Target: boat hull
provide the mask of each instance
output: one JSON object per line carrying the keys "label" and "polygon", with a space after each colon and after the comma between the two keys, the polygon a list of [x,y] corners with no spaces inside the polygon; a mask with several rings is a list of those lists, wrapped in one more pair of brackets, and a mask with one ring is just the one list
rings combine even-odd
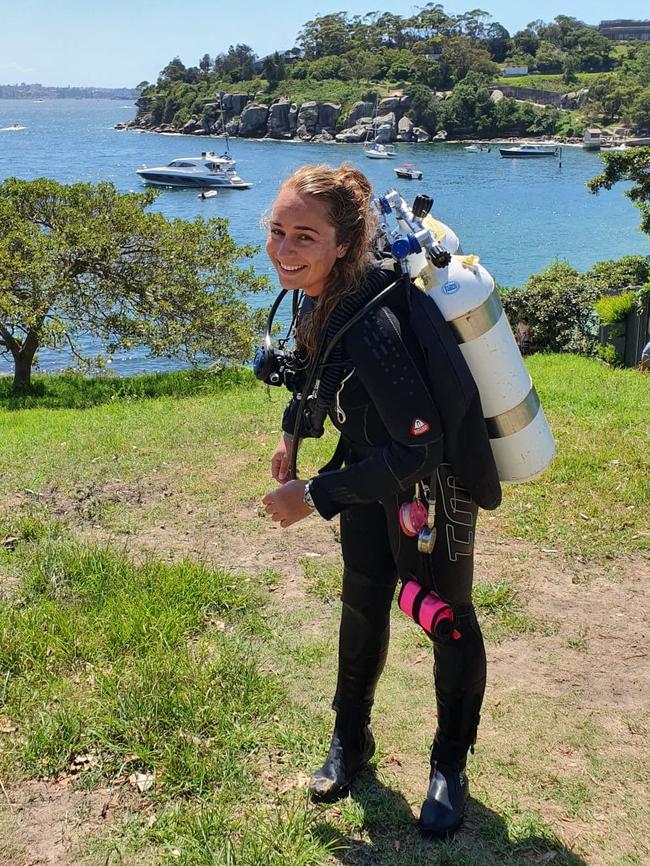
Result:
{"label": "boat hull", "polygon": [[138,170],[138,174],[145,184],[149,185],[180,188],[213,189],[249,189],[253,184],[242,181],[238,182],[231,182],[220,178],[194,177],[191,176],[181,177],[154,171]]}
{"label": "boat hull", "polygon": [[523,159],[530,159],[554,157],[558,155],[555,150],[549,151],[524,152],[505,149],[498,149],[502,158]]}

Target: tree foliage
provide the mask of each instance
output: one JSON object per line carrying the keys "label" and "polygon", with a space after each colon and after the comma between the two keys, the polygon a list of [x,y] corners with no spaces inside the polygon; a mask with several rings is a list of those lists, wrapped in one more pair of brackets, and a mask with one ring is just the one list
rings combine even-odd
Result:
{"label": "tree foliage", "polygon": [[599,154],[605,165],[604,171],[596,177],[588,181],[587,185],[591,192],[596,193],[603,189],[609,190],[617,183],[623,181],[631,182],[632,186],[625,191],[625,195],[638,207],[641,213],[641,230],[650,236],[650,147],[642,147],[625,151]]}
{"label": "tree foliage", "polygon": [[236,261],[253,255],[251,247],[238,247],[229,235],[225,219],[167,220],[162,214],[147,210],[157,197],[155,192],[120,194],[111,183],[63,185],[48,179],[25,181],[11,178],[0,184],[0,351],[13,357],[16,386],[28,386],[36,352],[42,347],[69,347],[82,360],[77,338],[90,333],[102,342],[107,353],[145,345],[154,356],[181,356],[192,362],[202,358],[241,362],[250,357],[255,334],[261,323],[243,297],[264,287],[266,283]]}

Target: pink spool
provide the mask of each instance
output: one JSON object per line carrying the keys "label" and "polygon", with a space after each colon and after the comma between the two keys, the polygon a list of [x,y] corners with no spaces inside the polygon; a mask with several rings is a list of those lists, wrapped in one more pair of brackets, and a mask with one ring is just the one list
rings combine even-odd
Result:
{"label": "pink spool", "polygon": [[450,637],[457,640],[461,635],[454,627],[454,617],[452,608],[438,596],[424,587],[415,580],[411,580],[404,583],[399,595],[398,604],[401,610],[425,630],[430,635],[442,639]]}
{"label": "pink spool", "polygon": [[399,513],[399,518],[400,526],[405,535],[412,537],[416,536],[427,523],[428,513],[427,509],[421,501],[416,499],[402,504]]}

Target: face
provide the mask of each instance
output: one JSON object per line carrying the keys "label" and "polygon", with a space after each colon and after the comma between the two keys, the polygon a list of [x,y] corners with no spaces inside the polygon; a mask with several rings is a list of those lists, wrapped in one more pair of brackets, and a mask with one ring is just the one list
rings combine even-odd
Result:
{"label": "face", "polygon": [[278,274],[281,286],[288,290],[301,290],[311,297],[317,297],[323,292],[332,269],[337,260],[345,255],[348,246],[337,243],[335,227],[331,225],[325,205],[310,196],[300,196],[294,189],[288,188],[280,191],[274,203],[270,219],[266,251]]}

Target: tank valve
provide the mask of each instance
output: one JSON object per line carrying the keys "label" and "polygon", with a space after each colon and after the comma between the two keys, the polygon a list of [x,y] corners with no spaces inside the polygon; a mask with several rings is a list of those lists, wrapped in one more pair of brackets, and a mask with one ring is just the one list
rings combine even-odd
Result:
{"label": "tank valve", "polygon": [[412,207],[413,214],[416,218],[421,219],[428,215],[432,208],[433,204],[433,198],[425,194],[418,194],[414,200]]}

